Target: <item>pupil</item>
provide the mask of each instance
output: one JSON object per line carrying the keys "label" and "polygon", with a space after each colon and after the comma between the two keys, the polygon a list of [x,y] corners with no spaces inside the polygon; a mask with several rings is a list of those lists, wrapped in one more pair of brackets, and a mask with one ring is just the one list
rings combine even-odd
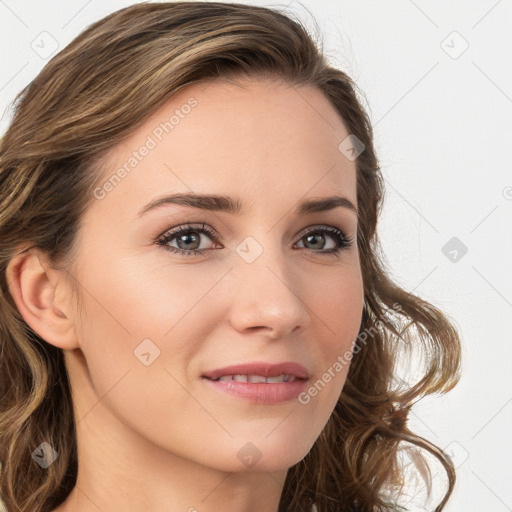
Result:
{"label": "pupil", "polygon": [[[200,237],[196,235],[184,234],[179,237],[178,242],[178,246],[180,246],[180,242],[184,242],[186,244],[192,242],[192,244],[195,240],[196,244],[198,242]],[[180,247],[181,249],[190,250],[190,247]],[[193,248],[194,249],[198,248],[197,247],[197,246]]]}
{"label": "pupil", "polygon": [[[310,239],[320,238],[318,239],[322,240],[324,235],[320,234],[310,234],[312,235],[308,235],[307,238],[308,243],[312,240]],[[322,244],[322,241],[320,241],[320,244],[315,244],[318,246],[312,248],[321,248]]]}

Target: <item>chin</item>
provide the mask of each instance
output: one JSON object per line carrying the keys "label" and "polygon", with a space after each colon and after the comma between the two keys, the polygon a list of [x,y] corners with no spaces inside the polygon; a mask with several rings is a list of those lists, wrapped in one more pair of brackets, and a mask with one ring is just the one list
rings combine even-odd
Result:
{"label": "chin", "polygon": [[[235,442],[236,446],[235,451],[235,458],[215,457],[215,460],[224,462],[222,470],[233,472],[274,472],[286,470],[298,463],[309,453],[313,443],[305,439],[301,441],[290,436],[286,436],[286,440],[274,433],[266,439],[243,442]],[[224,454],[231,450],[226,450]],[[273,440],[269,439],[274,436]]]}

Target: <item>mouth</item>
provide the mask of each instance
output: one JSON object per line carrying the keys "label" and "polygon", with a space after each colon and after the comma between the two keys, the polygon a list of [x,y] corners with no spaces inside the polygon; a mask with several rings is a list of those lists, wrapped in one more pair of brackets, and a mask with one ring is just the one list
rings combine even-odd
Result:
{"label": "mouth", "polygon": [[274,364],[259,362],[250,363],[230,366],[206,372],[201,376],[214,381],[228,381],[232,380],[237,382],[266,383],[292,382],[295,380],[307,380],[309,376],[308,370],[301,364],[294,362],[286,362]]}
{"label": "mouth", "polygon": [[255,363],[232,366],[208,372],[202,375],[202,379],[212,388],[217,391],[230,396],[257,404],[272,405],[297,399],[298,395],[306,388],[309,375],[305,367],[297,363],[288,362],[279,364]]}
{"label": "mouth", "polygon": [[215,379],[211,379],[208,377],[203,377],[213,381],[229,382],[230,381],[254,383],[269,383],[273,384],[276,383],[293,382],[296,380],[308,380],[301,378],[297,377],[294,375],[282,374],[278,376],[272,377],[267,377],[260,375],[248,375],[237,374],[233,375],[224,375],[220,377]]}

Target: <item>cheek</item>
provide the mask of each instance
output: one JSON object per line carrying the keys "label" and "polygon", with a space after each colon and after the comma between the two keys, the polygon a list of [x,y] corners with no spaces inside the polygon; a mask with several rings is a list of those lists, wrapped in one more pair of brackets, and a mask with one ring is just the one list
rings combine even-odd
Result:
{"label": "cheek", "polygon": [[[213,285],[207,281],[201,287],[184,294],[176,294],[174,289],[187,290],[187,285],[174,279],[171,285],[129,275],[113,272],[109,276],[109,282],[84,283],[91,295],[83,302],[86,313],[79,335],[85,358],[83,373],[90,381],[77,380],[80,395],[90,398],[79,411],[79,417],[105,422],[112,427],[112,432],[118,432],[121,424],[125,433],[130,436],[132,432],[185,457],[189,454],[190,437],[200,436],[199,426],[207,425],[213,430],[218,426],[199,403],[191,398],[186,377],[187,363],[198,349],[191,342],[201,345],[201,337],[197,335],[201,326],[200,297]],[[88,384],[94,392],[93,397],[84,389]],[[205,452],[209,446],[201,446]]]}
{"label": "cheek", "polygon": [[[115,266],[104,261],[96,263],[95,268],[109,270],[95,273],[92,268],[79,279],[86,290],[84,305],[85,314],[79,337],[86,364],[85,373],[89,374],[90,385],[98,397],[106,396],[102,403],[136,430],[152,427],[154,436],[163,435],[179,412],[206,421],[205,411],[190,396],[187,389],[192,372],[188,363],[204,350],[204,343],[219,320],[218,290],[215,286],[225,274],[225,270],[204,272],[199,276],[193,265],[184,265],[173,271],[170,267],[162,268],[162,264],[139,266],[118,259]],[[160,424],[164,430],[159,431]]]}
{"label": "cheek", "polygon": [[351,268],[322,278],[322,288],[318,287],[312,301],[309,306],[331,336],[332,342],[327,345],[332,349],[342,349],[351,344],[358,334],[362,317],[363,305],[363,287],[361,275],[357,267]]}
{"label": "cheek", "polygon": [[[108,344],[112,346],[111,355],[117,350],[119,359],[128,363],[133,351],[144,339],[151,339],[163,351],[172,338],[174,348],[180,353],[180,339],[183,345],[189,345],[191,337],[190,328],[199,329],[201,325],[201,318],[205,318],[204,300],[210,300],[216,293],[215,286],[225,273],[210,267],[208,271],[200,271],[192,265],[165,265],[165,260],[160,257],[142,263],[129,258],[124,260],[118,259],[115,266],[104,260],[96,263],[95,268],[108,268],[108,272],[97,274],[93,271],[83,280],[84,286],[88,291],[87,315],[89,324],[87,336],[83,336],[84,340],[100,340],[93,343],[103,343],[108,336]],[[180,335],[181,330],[189,330],[188,340]],[[95,351],[92,345],[89,350]]]}
{"label": "cheek", "polygon": [[[319,288],[308,304],[317,318],[316,323],[319,332],[323,332],[317,348],[317,360],[321,362],[318,369],[319,374],[308,393],[310,402],[318,407],[331,411],[334,407],[345,382],[352,357],[353,345],[359,333],[362,318],[363,306],[363,288],[361,274],[355,270],[335,274],[329,279],[324,279],[323,294]],[[308,402],[308,397],[304,397],[304,403]]]}

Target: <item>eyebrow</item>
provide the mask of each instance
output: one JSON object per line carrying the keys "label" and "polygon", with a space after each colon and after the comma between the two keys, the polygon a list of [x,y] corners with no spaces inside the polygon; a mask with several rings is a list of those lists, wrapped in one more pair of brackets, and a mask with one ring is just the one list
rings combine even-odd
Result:
{"label": "eyebrow", "polygon": [[[153,200],[141,209],[138,214],[139,217],[152,210],[163,205],[173,204],[182,205],[209,211],[225,212],[237,215],[245,213],[241,201],[237,198],[233,198],[226,196],[206,194],[178,193],[179,194],[164,195]],[[358,211],[355,205],[347,198],[335,195],[327,197],[309,199],[299,204],[295,210],[296,215],[304,215],[331,210],[337,207],[342,207],[351,211],[357,215]]]}

